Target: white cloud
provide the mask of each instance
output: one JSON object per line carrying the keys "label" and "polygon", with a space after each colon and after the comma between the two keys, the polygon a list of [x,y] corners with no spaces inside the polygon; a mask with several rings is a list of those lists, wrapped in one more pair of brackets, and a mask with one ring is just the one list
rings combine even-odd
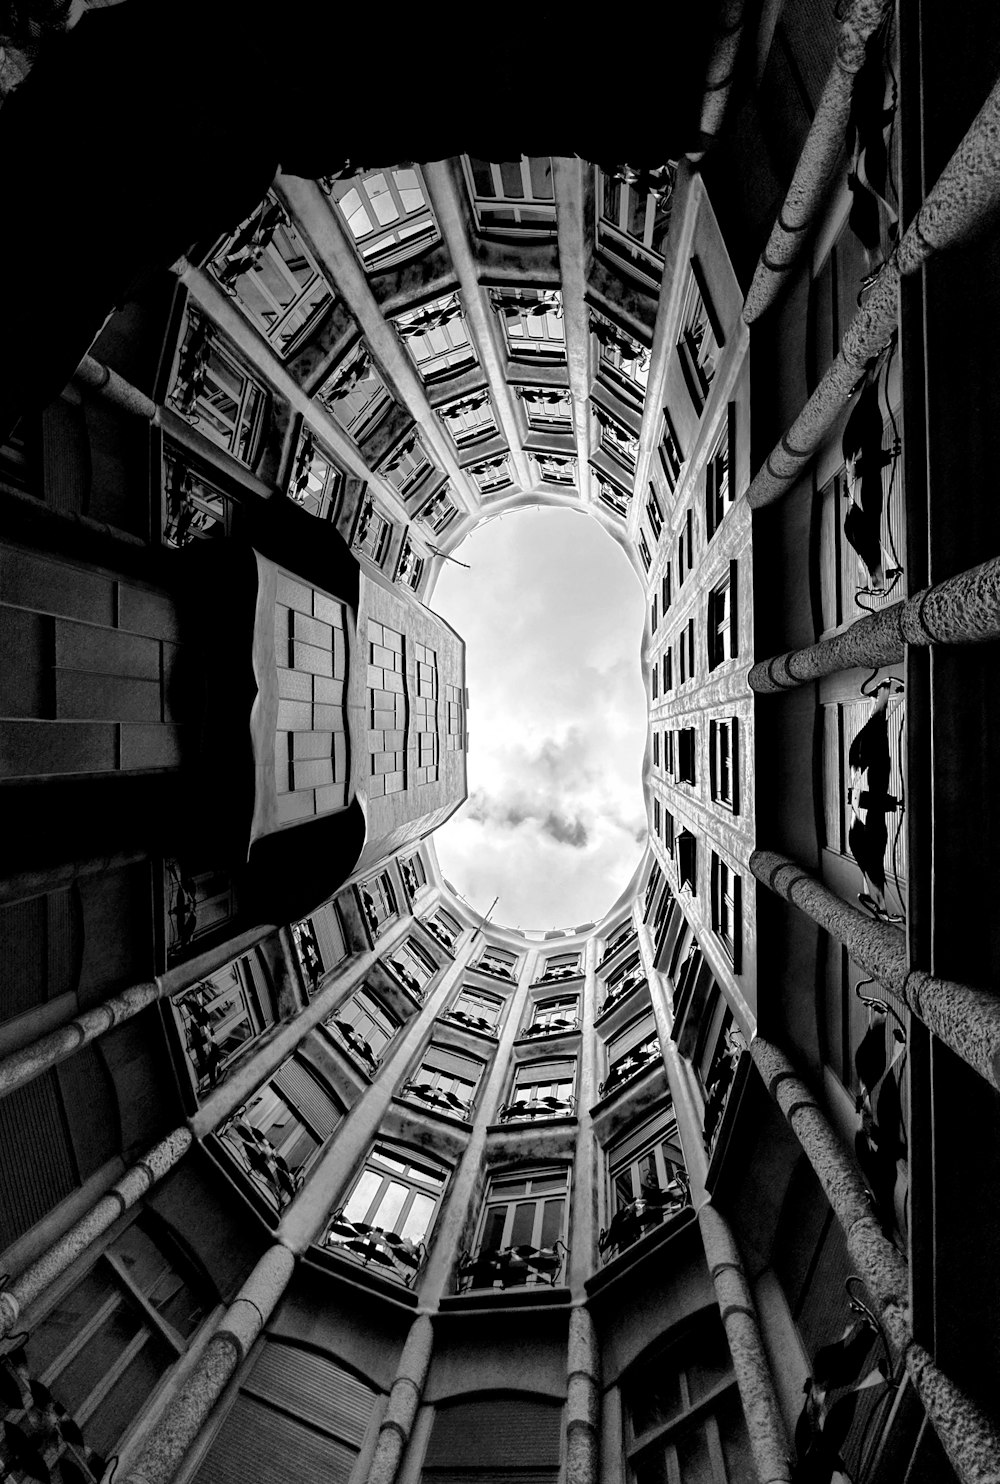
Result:
{"label": "white cloud", "polygon": [[620,894],[638,862],[647,833],[640,775],[646,728],[644,692],[638,666],[644,606],[641,589],[623,553],[595,521],[568,511],[532,510],[512,514],[477,530],[457,553],[473,570],[448,565],[438,582],[433,605],[466,639],[470,708],[469,801],[434,838],[443,873],[477,908],[484,911],[499,893],[494,921],[527,928],[570,927],[600,916]]}

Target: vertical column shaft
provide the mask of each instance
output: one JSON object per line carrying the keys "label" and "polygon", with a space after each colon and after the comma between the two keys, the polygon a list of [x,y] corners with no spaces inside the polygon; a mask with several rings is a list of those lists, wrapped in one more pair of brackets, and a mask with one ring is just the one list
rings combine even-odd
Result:
{"label": "vertical column shaft", "polygon": [[421,1314],[413,1323],[406,1339],[379,1432],[367,1484],[394,1484],[405,1449],[409,1441],[426,1380],[433,1347],[433,1331],[430,1317]]}
{"label": "vertical column shaft", "polygon": [[599,1460],[599,1352],[592,1318],[588,1309],[583,1305],[572,1308],[570,1315],[567,1358],[568,1364],[566,1417],[566,1484],[597,1484]]}

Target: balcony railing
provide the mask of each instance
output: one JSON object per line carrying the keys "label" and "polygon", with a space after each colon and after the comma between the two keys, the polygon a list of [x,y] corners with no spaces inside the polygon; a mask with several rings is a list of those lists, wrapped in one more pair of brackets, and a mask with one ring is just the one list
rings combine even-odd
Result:
{"label": "balcony railing", "polygon": [[635,1243],[655,1226],[666,1223],[690,1205],[689,1186],[686,1172],[681,1172],[665,1187],[643,1185],[641,1197],[615,1212],[607,1229],[601,1229],[598,1245],[602,1263],[606,1264]]}
{"label": "balcony railing", "polygon": [[474,971],[509,982],[515,982],[515,976],[512,970],[505,966],[482,961],[470,966]]}
{"label": "balcony railing", "polygon": [[389,916],[394,914],[389,914],[384,918],[379,917],[374,896],[364,887],[357,889],[362,912],[369,928],[373,936],[378,936]]}
{"label": "balcony railing", "polygon": [[704,1143],[709,1159],[711,1159],[735,1078],[736,1069],[747,1044],[742,1034],[737,1028],[730,1028],[720,1042],[713,1058],[706,1081],[706,1100],[704,1118]]}
{"label": "balcony railing", "polygon": [[442,1018],[454,1021],[462,1025],[487,1034],[495,1038],[497,1034],[496,1022],[488,1019],[487,1017],[473,1014],[460,1008],[452,1008],[445,1012]]}
{"label": "balcony railing", "polygon": [[321,952],[312,923],[307,919],[291,924],[293,940],[300,965],[310,987],[310,993],[315,995],[318,990],[324,970]]}
{"label": "balcony railing", "polygon": [[457,939],[451,935],[432,918],[421,919],[424,926],[449,953],[453,953]]}
{"label": "balcony railing", "polygon": [[325,1026],[334,1033],[350,1052],[360,1060],[368,1073],[373,1076],[378,1067],[380,1059],[367,1040],[363,1037],[346,1021],[335,1016],[324,1022]]}
{"label": "balcony railing", "polygon": [[654,1033],[638,1047],[617,1061],[610,1067],[608,1075],[599,1086],[598,1091],[600,1097],[608,1095],[624,1085],[661,1058],[661,1050],[658,1036]]}
{"label": "balcony railing", "polygon": [[636,942],[638,936],[636,930],[630,925],[626,931],[620,933],[607,944],[598,967],[609,960],[625,945]]}
{"label": "balcony railing", "polygon": [[418,880],[415,868],[410,861],[402,861],[400,865],[401,875],[408,894],[412,900],[420,889],[421,884]]}
{"label": "balcony railing", "polygon": [[241,1108],[217,1131],[220,1142],[278,1213],[292,1200],[302,1183],[303,1175],[301,1171],[293,1172],[282,1155],[277,1152],[264,1134],[260,1132],[246,1119],[245,1108]]}
{"label": "balcony railing", "polygon": [[409,1098],[416,1098],[439,1111],[451,1114],[467,1121],[471,1118],[472,1108],[471,1101],[463,1100],[455,1093],[434,1088],[431,1084],[410,1080],[403,1084],[400,1090],[400,1095]]}
{"label": "balcony railing", "polygon": [[521,1033],[521,1037],[537,1037],[580,1030],[580,1022],[579,1017],[554,1017],[548,1020],[537,1022],[524,1028]]}
{"label": "balcony railing", "polygon": [[576,1097],[560,1098],[549,1095],[530,1101],[513,1101],[502,1106],[498,1112],[498,1122],[504,1122],[574,1116],[576,1112]]}
{"label": "balcony railing", "polygon": [[324,1246],[341,1254],[364,1267],[371,1267],[384,1275],[400,1279],[407,1287],[412,1285],[425,1259],[426,1249],[424,1241],[415,1242],[394,1232],[388,1232],[367,1223],[350,1221],[341,1209],[334,1213],[323,1241]]}
{"label": "balcony railing", "polygon": [[560,1239],[550,1247],[538,1249],[527,1244],[501,1249],[480,1248],[477,1253],[463,1252],[458,1261],[456,1288],[459,1293],[475,1289],[504,1289],[541,1285],[555,1286],[560,1280],[569,1251]]}
{"label": "balcony railing", "polygon": [[387,968],[407,992],[413,996],[420,1004],[424,1002],[426,991],[414,975],[394,958],[389,958],[383,961],[383,967]]}
{"label": "balcony railing", "polygon": [[582,976],[582,970],[579,964],[576,968],[562,967],[547,971],[538,979],[534,983],[538,985],[542,985]]}
{"label": "balcony railing", "polygon": [[639,970],[625,978],[621,983],[610,990],[603,1001],[598,1014],[602,1015],[626,998],[639,986],[646,983],[645,976],[641,970]]}

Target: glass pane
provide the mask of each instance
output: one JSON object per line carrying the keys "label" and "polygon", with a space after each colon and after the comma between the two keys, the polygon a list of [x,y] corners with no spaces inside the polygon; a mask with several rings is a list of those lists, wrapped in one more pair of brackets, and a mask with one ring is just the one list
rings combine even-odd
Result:
{"label": "glass pane", "polygon": [[406,1186],[393,1181],[388,1186],[371,1220],[385,1231],[394,1231],[409,1192]]}
{"label": "glass pane", "polygon": [[676,1448],[680,1477],[684,1484],[722,1484],[713,1468],[707,1437],[704,1431],[698,1429],[685,1434],[677,1441]]}
{"label": "glass pane", "polygon": [[400,1234],[415,1242],[422,1240],[429,1229],[435,1208],[435,1202],[431,1197],[419,1192],[414,1195],[412,1204],[402,1227]]}
{"label": "glass pane", "polygon": [[542,1226],[539,1244],[543,1248],[552,1246],[562,1233],[564,1201],[560,1199],[545,1201]]}
{"label": "glass pane", "polygon": [[382,1177],[373,1170],[365,1170],[344,1209],[347,1219],[353,1222],[367,1221],[369,1210],[382,1183]]}
{"label": "glass pane", "polygon": [[56,1359],[71,1343],[87,1323],[93,1319],[101,1305],[113,1297],[117,1303],[117,1289],[99,1266],[86,1275],[36,1326],[27,1343],[27,1355],[32,1375],[44,1378]]}
{"label": "glass pane", "polygon": [[469,156],[469,161],[472,173],[476,196],[493,198],[496,194],[493,184],[492,170],[489,162]]}
{"label": "glass pane", "polygon": [[633,1433],[637,1438],[653,1427],[669,1421],[678,1415],[682,1409],[680,1378],[677,1372],[667,1372],[639,1381],[629,1396],[628,1405]]}
{"label": "glass pane", "polygon": [[738,1393],[734,1390],[719,1404],[716,1412],[726,1469],[727,1484],[754,1484],[758,1476],[754,1467],[745,1421]]}
{"label": "glass pane", "polygon": [[503,1229],[508,1207],[492,1208],[488,1213],[482,1237],[482,1248],[491,1251],[499,1250],[502,1245]]}
{"label": "glass pane", "polygon": [[118,1361],[126,1348],[139,1334],[142,1327],[138,1316],[119,1295],[108,1313],[83,1345],[61,1370],[51,1384],[52,1391],[67,1409],[83,1423],[87,1401],[100,1386],[105,1376]]}
{"label": "glass pane", "polygon": [[503,193],[505,197],[516,199],[522,199],[524,195],[520,160],[514,161],[501,162],[499,167],[503,184]]}
{"label": "glass pane", "polygon": [[553,194],[551,161],[549,157],[531,157],[529,161],[532,193],[535,198],[551,199]]}
{"label": "glass pane", "polygon": [[517,1204],[511,1231],[510,1246],[518,1246],[524,1244],[534,1245],[532,1240],[536,1206],[536,1202],[526,1202]]}

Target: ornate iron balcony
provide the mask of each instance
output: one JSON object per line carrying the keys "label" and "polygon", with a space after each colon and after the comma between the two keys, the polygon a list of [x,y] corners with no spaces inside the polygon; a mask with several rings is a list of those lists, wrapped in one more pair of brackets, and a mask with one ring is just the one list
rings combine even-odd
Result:
{"label": "ornate iron balcony", "polygon": [[502,1106],[498,1112],[498,1122],[503,1122],[571,1116],[575,1116],[576,1108],[576,1100],[573,1096],[563,1099],[552,1096],[545,1096],[532,1101],[513,1101]]}
{"label": "ornate iron balcony", "polygon": [[466,1121],[471,1117],[472,1107],[471,1102],[462,1099],[450,1091],[442,1091],[427,1083],[422,1083],[411,1080],[403,1084],[400,1090],[401,1096],[416,1098],[439,1110],[459,1117]]}
{"label": "ornate iron balcony", "polygon": [[626,978],[606,995],[598,1015],[602,1015],[622,1001],[640,985],[646,983],[645,977],[642,971],[637,971]]}
{"label": "ornate iron balcony", "polygon": [[671,1219],[690,1205],[689,1184],[686,1172],[681,1171],[664,1189],[654,1185],[643,1185],[641,1197],[615,1212],[607,1229],[601,1228],[598,1245],[602,1263],[606,1264],[640,1239],[650,1229]]}
{"label": "ornate iron balcony", "polygon": [[456,1291],[463,1292],[473,1289],[503,1289],[546,1284],[554,1287],[561,1279],[568,1250],[562,1240],[558,1240],[549,1248],[536,1248],[528,1244],[501,1249],[480,1248],[477,1253],[463,1252],[459,1258],[456,1281]]}
{"label": "ornate iron balcony", "polygon": [[451,953],[454,951],[456,940],[431,918],[421,919],[426,929]]}
{"label": "ornate iron balcony", "polygon": [[372,1266],[378,1272],[398,1279],[408,1286],[412,1285],[426,1257],[426,1248],[423,1241],[415,1242],[394,1232],[386,1232],[381,1228],[364,1223],[349,1221],[342,1209],[334,1212],[322,1244],[365,1267]]}
{"label": "ornate iron balcony", "polygon": [[483,1016],[476,1015],[459,1008],[452,1008],[445,1012],[442,1018],[451,1020],[468,1027],[485,1033],[495,1038],[497,1034],[496,1023]]}
{"label": "ornate iron balcony", "polygon": [[658,1060],[661,1054],[658,1036],[654,1033],[638,1047],[614,1063],[604,1081],[599,1085],[598,1092],[601,1097],[609,1094],[629,1081]]}
{"label": "ornate iron balcony", "polygon": [[246,1118],[246,1110],[243,1106],[218,1131],[218,1136],[228,1152],[279,1212],[291,1201],[302,1184],[303,1176],[301,1171],[293,1172],[282,1155],[277,1152],[263,1133],[259,1132]]}
{"label": "ornate iron balcony", "polygon": [[393,975],[400,983],[418,1002],[423,1003],[425,996],[425,989],[416,978],[401,964],[394,957],[383,961],[383,966],[389,969]]}
{"label": "ornate iron balcony", "polygon": [[583,970],[579,967],[575,968],[561,967],[547,972],[534,982],[539,985],[556,982],[581,976]]}
{"label": "ornate iron balcony", "polygon": [[484,961],[468,966],[475,971],[510,982],[514,982],[515,976],[510,969],[500,965],[494,965]]}
{"label": "ornate iron balcony", "polygon": [[598,967],[609,961],[623,947],[637,941],[637,931],[630,925],[627,931],[619,934],[608,943]]}
{"label": "ornate iron balcony", "polygon": [[549,1020],[538,1022],[527,1027],[521,1032],[521,1037],[536,1037],[561,1033],[578,1030],[580,1026],[579,1016],[553,1018]]}
{"label": "ornate iron balcony", "polygon": [[717,1047],[706,1081],[706,1098],[703,1133],[707,1155],[711,1158],[731,1092],[737,1067],[747,1045],[742,1034],[737,1028],[730,1028]]}
{"label": "ornate iron balcony", "polygon": [[377,1069],[380,1059],[371,1046],[349,1023],[335,1016],[323,1023],[330,1029],[336,1032],[339,1039],[343,1041],[347,1048],[363,1062],[366,1071],[373,1075]]}

